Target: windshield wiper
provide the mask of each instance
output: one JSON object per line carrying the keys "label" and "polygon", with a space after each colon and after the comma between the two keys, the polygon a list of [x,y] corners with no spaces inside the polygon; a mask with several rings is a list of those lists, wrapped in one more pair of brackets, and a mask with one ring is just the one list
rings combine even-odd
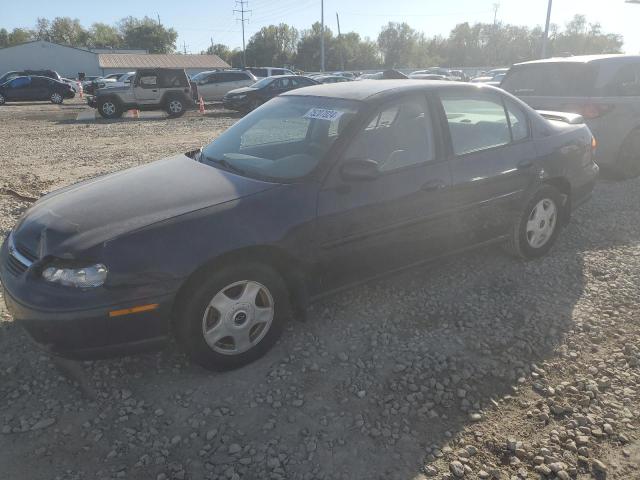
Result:
{"label": "windshield wiper", "polygon": [[208,157],[202,154],[202,156],[205,160],[221,167],[225,170],[230,171],[237,173],[241,175],[245,175],[247,173],[243,169],[232,164],[224,159],[217,159]]}

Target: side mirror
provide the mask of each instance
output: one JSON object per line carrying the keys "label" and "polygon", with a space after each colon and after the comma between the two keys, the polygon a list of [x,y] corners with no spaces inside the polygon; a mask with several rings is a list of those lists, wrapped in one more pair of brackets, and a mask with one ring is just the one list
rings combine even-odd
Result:
{"label": "side mirror", "polygon": [[344,180],[354,180],[359,181],[374,180],[380,176],[379,165],[375,160],[359,158],[360,159],[354,159],[348,160],[341,166],[341,175]]}

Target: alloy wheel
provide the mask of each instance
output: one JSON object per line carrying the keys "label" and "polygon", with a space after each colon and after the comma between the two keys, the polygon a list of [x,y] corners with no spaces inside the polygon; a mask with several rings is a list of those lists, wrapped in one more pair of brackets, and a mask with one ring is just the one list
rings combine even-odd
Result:
{"label": "alloy wheel", "polygon": [[557,208],[555,202],[548,198],[544,198],[537,203],[533,208],[528,218],[526,229],[526,235],[529,246],[536,249],[542,248],[552,237],[556,227],[557,221]]}
{"label": "alloy wheel", "polygon": [[202,321],[202,332],[207,345],[215,352],[226,355],[236,355],[246,352],[258,344],[268,332],[274,319],[274,302],[271,292],[263,285],[254,281],[244,280],[229,285],[218,292],[211,300],[205,309]]}
{"label": "alloy wheel", "polygon": [[63,100],[62,95],[56,92],[51,95],[51,101],[56,104],[62,103]]}
{"label": "alloy wheel", "polygon": [[110,116],[114,115],[116,110],[115,104],[111,102],[106,102],[102,104],[102,111],[105,115]]}
{"label": "alloy wheel", "polygon": [[177,100],[173,100],[169,102],[169,110],[171,114],[177,114],[181,112],[183,108],[182,103]]}

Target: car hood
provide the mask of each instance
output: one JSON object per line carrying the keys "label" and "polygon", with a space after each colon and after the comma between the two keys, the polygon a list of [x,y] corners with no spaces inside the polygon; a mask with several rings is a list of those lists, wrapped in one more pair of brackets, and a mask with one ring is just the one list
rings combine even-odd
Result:
{"label": "car hood", "polygon": [[226,94],[228,95],[241,94],[256,91],[257,89],[250,87],[243,87],[237,89],[231,90]]}
{"label": "car hood", "polygon": [[65,258],[73,258],[75,254],[96,246],[121,235],[171,218],[245,197],[275,187],[276,184],[250,179],[200,163],[184,155],[178,155],[166,159],[83,182],[48,194],[31,207],[14,230],[15,243],[40,258],[49,255]]}

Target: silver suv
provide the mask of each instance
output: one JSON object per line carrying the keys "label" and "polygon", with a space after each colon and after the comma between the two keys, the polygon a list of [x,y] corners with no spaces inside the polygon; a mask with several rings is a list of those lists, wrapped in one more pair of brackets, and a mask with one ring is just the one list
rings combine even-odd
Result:
{"label": "silver suv", "polygon": [[108,88],[101,88],[97,90],[95,96],[88,99],[89,105],[97,109],[101,116],[109,119],[121,117],[124,112],[134,109],[141,110],[165,110],[170,117],[178,117],[184,114],[186,110],[194,106],[191,83],[184,69],[172,69],[158,68],[138,70],[130,83]]}
{"label": "silver suv", "polygon": [[250,86],[257,82],[257,78],[249,71],[233,70],[227,70],[225,71],[205,71],[193,76],[191,80],[196,84],[197,90],[197,98],[202,97],[204,101],[220,101],[230,91],[239,88]]}
{"label": "silver suv", "polygon": [[548,59],[518,64],[513,66],[501,84],[502,88],[517,96],[536,109],[572,112],[582,114],[597,140],[597,162],[604,169],[620,178],[630,178],[640,175],[640,56],[624,55],[600,55]]}

